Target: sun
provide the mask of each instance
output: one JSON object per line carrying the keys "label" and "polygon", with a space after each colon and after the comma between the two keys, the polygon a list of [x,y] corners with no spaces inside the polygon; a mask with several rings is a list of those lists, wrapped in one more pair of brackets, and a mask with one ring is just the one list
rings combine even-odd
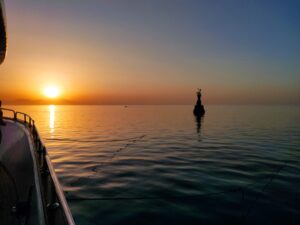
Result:
{"label": "sun", "polygon": [[45,87],[43,93],[44,91],[44,95],[49,98],[57,98],[60,94],[59,88],[55,86],[47,86],[49,87]]}

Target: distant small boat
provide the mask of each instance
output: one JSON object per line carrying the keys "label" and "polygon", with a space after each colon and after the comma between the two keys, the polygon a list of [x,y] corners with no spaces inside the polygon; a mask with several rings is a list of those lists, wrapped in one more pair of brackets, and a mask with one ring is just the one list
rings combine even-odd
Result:
{"label": "distant small boat", "polygon": [[201,89],[198,89],[197,94],[197,101],[195,106],[193,112],[195,116],[201,117],[205,114],[205,110],[203,104],[202,106],[201,97]]}

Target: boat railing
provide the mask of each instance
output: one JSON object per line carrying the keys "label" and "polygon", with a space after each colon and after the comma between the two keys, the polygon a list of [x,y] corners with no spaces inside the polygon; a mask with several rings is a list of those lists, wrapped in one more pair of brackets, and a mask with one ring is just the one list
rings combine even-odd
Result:
{"label": "boat railing", "polygon": [[[66,200],[62,189],[60,185],[45,146],[42,140],[36,127],[35,122],[28,114],[10,109],[0,107],[0,111],[4,112],[3,119],[6,119],[21,123],[27,128],[32,136],[37,157],[37,161],[41,178],[41,183],[43,195],[44,204],[48,211],[50,211],[53,218],[53,213],[57,208],[61,207],[64,213],[59,215],[64,217],[65,225],[73,225],[75,224],[71,213]],[[56,224],[50,217],[46,215],[48,221],[50,220],[49,224]]]}
{"label": "boat railing", "polygon": [[[30,127],[34,126],[34,121],[28,114],[21,112],[16,111],[11,109],[5,108],[0,107],[0,110],[5,112],[9,112],[2,118],[8,119],[12,119],[28,125]],[[11,114],[13,115],[10,115]]]}
{"label": "boat railing", "polygon": [[23,124],[24,125],[29,127],[29,131],[30,130],[33,137],[34,142],[37,152],[41,152],[44,150],[44,146],[40,137],[38,133],[37,129],[35,125],[35,121],[27,114],[22,112],[20,112],[10,109],[1,107],[0,110],[6,114],[2,117],[5,119],[12,120]]}
{"label": "boat railing", "polygon": [[15,112],[15,114],[16,120],[17,120],[26,124],[28,124],[29,127],[33,127],[34,125],[34,120],[28,115],[24,113],[20,112]]}
{"label": "boat railing", "polygon": [[[0,107],[1,111],[4,112],[2,111],[7,112],[8,112],[8,114],[6,113],[5,117],[4,115],[3,118],[8,119],[14,119],[15,121],[16,117],[16,112],[15,111],[11,109],[5,108]],[[9,115],[12,113],[12,116]]]}

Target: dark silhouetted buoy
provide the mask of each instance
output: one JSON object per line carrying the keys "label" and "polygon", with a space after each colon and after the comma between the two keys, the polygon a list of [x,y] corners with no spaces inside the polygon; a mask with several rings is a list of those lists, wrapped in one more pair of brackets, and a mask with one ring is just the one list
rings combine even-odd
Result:
{"label": "dark silhouetted buoy", "polygon": [[197,101],[193,111],[194,115],[198,117],[202,117],[205,113],[205,110],[203,104],[202,106],[201,97],[201,89],[198,89],[197,94]]}

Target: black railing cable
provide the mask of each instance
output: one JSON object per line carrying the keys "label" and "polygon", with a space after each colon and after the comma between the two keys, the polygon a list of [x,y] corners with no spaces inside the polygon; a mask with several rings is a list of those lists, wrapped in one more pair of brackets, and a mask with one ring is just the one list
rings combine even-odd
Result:
{"label": "black railing cable", "polygon": [[146,135],[139,135],[141,136],[131,137],[132,138],[118,139],[102,140],[91,140],[85,139],[77,140],[79,139],[62,138],[45,138],[45,140],[50,141],[67,142],[72,142],[89,143],[98,143],[115,142],[129,141],[143,138]]}

